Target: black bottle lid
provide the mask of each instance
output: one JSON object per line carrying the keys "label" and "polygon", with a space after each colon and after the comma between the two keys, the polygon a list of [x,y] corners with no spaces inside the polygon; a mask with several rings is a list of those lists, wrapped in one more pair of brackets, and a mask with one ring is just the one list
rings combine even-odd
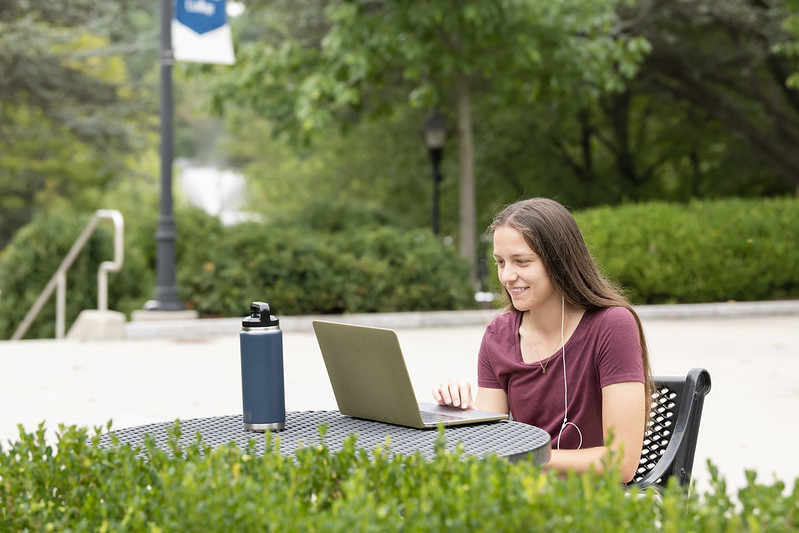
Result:
{"label": "black bottle lid", "polygon": [[271,313],[269,304],[264,302],[251,302],[251,315],[243,319],[242,324],[245,327],[253,328],[260,327],[271,327],[279,325],[279,319],[273,315]]}

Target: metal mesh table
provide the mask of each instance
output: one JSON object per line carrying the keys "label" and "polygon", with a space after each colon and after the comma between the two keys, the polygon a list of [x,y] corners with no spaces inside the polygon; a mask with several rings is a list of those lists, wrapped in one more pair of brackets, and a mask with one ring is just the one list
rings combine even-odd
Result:
{"label": "metal mesh table", "polygon": [[[390,453],[409,454],[420,452],[426,459],[435,456],[435,443],[438,436],[438,430],[421,430],[344,416],[337,411],[294,411],[287,413],[285,430],[273,433],[280,437],[279,450],[282,455],[292,456],[299,447],[317,445],[324,442],[330,450],[340,449],[348,435],[357,435],[357,446],[368,451],[385,446],[387,437],[390,443],[388,449]],[[444,434],[447,449],[453,450],[461,443],[465,454],[480,456],[492,453],[513,461],[530,457],[538,464],[545,464],[550,458],[551,446],[550,437],[544,429],[513,421],[501,421],[471,425],[447,427]],[[254,441],[254,451],[262,454],[267,449],[264,435],[244,430],[241,414],[181,420],[179,444],[183,447],[195,442],[199,432],[204,443],[212,447],[230,443],[245,447]],[[121,444],[143,445],[145,435],[151,435],[159,448],[166,448],[170,429],[175,427],[175,422],[164,422],[116,430],[102,436],[100,445],[111,446],[111,433],[118,438]],[[320,437],[319,425],[327,426],[324,438]]]}

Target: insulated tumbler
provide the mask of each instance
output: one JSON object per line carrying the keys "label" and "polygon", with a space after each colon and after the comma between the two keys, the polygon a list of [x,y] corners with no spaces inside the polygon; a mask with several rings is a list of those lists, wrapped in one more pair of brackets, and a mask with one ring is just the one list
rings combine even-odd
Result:
{"label": "insulated tumbler", "polygon": [[243,409],[243,419],[245,430],[263,432],[267,430],[283,430],[285,426],[285,399],[283,353],[282,332],[279,327],[279,320],[271,314],[269,304],[264,302],[251,302],[251,315],[243,319],[240,341]]}

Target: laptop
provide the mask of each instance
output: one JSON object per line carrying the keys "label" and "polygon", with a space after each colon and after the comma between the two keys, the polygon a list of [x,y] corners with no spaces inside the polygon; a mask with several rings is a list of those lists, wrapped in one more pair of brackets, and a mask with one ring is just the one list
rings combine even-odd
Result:
{"label": "laptop", "polygon": [[480,423],[507,419],[508,415],[441,405],[434,403],[417,403],[415,395],[396,333],[388,329],[315,320],[313,326],[323,357],[339,410],[343,415],[415,428],[436,428],[440,422],[446,426]]}

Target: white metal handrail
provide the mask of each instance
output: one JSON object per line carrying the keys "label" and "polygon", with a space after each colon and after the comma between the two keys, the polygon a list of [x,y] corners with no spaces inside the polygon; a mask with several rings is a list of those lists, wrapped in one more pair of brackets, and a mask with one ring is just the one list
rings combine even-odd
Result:
{"label": "white metal handrail", "polygon": [[66,297],[66,273],[94,231],[100,219],[109,219],[113,221],[114,227],[114,256],[113,261],[103,261],[98,268],[98,311],[108,311],[107,276],[109,272],[118,272],[123,266],[123,256],[124,222],[121,212],[114,210],[97,210],[94,215],[82,233],[75,242],[62,262],[17,329],[12,336],[10,340],[19,340],[24,336],[31,324],[53,292],[57,287],[56,304],[56,339],[63,339],[65,332]]}

